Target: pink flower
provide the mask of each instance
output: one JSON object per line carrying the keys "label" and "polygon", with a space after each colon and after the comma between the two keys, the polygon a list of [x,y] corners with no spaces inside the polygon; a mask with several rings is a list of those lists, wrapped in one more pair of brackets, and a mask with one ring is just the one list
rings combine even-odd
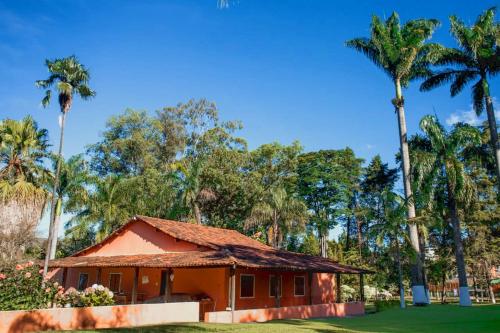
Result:
{"label": "pink flower", "polygon": [[25,275],[26,278],[30,278],[31,276],[31,272],[26,272]]}
{"label": "pink flower", "polygon": [[23,268],[23,266],[19,264],[17,264],[15,268],[17,270],[22,270]]}
{"label": "pink flower", "polygon": [[45,270],[41,269],[39,270],[39,274],[43,274],[43,271]]}
{"label": "pink flower", "polygon": [[28,261],[27,266],[28,267],[30,267],[34,265],[34,262],[32,261]]}
{"label": "pink flower", "polygon": [[45,291],[47,293],[48,293],[52,290],[50,288],[46,288]]}
{"label": "pink flower", "polygon": [[6,275],[1,273],[0,274],[0,280],[6,279]]}

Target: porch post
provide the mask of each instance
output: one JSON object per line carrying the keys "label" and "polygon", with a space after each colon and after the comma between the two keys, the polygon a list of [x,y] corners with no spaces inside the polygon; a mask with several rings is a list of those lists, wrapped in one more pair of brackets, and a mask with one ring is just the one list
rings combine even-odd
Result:
{"label": "porch post", "polygon": [[336,273],[336,303],[340,303],[342,302],[341,291],[341,277],[340,273]]}
{"label": "porch post", "polygon": [[276,280],[275,289],[276,287],[275,293],[276,297],[275,298],[276,302],[276,306],[277,308],[281,307],[281,299],[280,292],[282,287],[281,284],[281,274],[278,274],[278,272],[275,276]]}
{"label": "porch post", "polygon": [[65,267],[64,269],[63,267],[62,278],[61,284],[63,288],[66,288],[67,274],[67,268]]}
{"label": "porch post", "polygon": [[309,305],[312,305],[312,282],[313,274],[312,272],[308,272],[308,278],[307,276],[308,282],[308,301]]}
{"label": "porch post", "polygon": [[234,323],[234,318],[236,291],[236,283],[235,270],[235,266],[234,266],[230,268],[230,275],[231,295],[231,322]]}
{"label": "porch post", "polygon": [[359,276],[360,293],[360,299],[363,303],[365,301],[364,290],[364,274],[361,273]]}
{"label": "porch post", "polygon": [[97,269],[96,284],[100,285],[98,284],[101,284],[101,280],[102,270],[100,267]]}
{"label": "porch post", "polygon": [[132,293],[131,304],[136,304],[137,302],[137,293],[138,287],[139,271],[139,267],[135,267],[134,270],[135,270],[134,275]]}
{"label": "porch post", "polygon": [[172,271],[171,268],[167,268],[166,272],[165,287],[164,302],[167,303],[169,302],[171,294],[172,287],[171,278]]}

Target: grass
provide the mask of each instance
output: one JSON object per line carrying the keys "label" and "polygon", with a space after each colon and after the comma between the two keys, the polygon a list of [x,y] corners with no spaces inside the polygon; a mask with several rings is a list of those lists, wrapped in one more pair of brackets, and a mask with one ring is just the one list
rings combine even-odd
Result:
{"label": "grass", "polygon": [[346,318],[337,318],[302,320],[282,320],[265,323],[241,324],[196,324],[174,325],[151,326],[139,328],[110,329],[90,331],[80,331],[78,332],[129,333],[147,332],[158,333],[168,333],[172,332],[181,333],[226,332],[256,333],[267,332],[284,332],[288,333],[303,332],[314,332],[318,333],[335,332],[436,332],[444,333],[449,332],[457,333],[474,332],[500,332],[500,305],[477,305],[469,308],[465,308],[454,305],[436,305],[425,307],[409,307],[404,310],[393,308],[381,312],[360,317]]}

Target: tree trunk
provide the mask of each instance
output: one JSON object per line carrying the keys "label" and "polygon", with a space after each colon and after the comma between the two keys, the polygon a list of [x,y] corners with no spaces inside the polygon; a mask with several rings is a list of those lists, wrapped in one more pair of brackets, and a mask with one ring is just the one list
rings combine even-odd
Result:
{"label": "tree trunk", "polygon": [[476,303],[480,302],[479,301],[478,296],[477,285],[477,281],[475,275],[475,270],[473,266],[472,269],[473,267],[471,274],[473,282],[474,300],[475,298]]}
{"label": "tree trunk", "polygon": [[486,85],[485,94],[485,98],[488,121],[490,133],[490,141],[495,157],[496,165],[497,185],[500,191],[500,143],[498,139],[498,135],[496,122],[493,104],[491,96],[490,96],[487,82],[484,79],[485,87]]}
{"label": "tree trunk", "polygon": [[396,260],[397,264],[398,274],[398,279],[400,294],[400,308],[405,308],[405,297],[404,292],[403,277],[401,264],[399,240],[398,239],[396,235],[395,240]]}
{"label": "tree trunk", "polygon": [[56,254],[57,247],[58,233],[60,221],[60,217],[62,212],[62,200],[64,200],[60,197],[58,197],[56,205],[56,210],[54,222],[54,227],[53,239],[56,241],[52,241],[51,244],[50,258],[51,260],[55,258]]}
{"label": "tree trunk", "polygon": [[491,284],[491,269],[488,263],[485,260],[484,264],[485,268],[486,281],[488,288],[489,293],[492,304],[496,304],[496,301],[492,285]]}
{"label": "tree trunk", "polygon": [[[56,167],[56,171],[54,181],[54,185],[52,190],[51,205],[51,212],[50,217],[49,232],[47,244],[47,249],[44,264],[43,275],[45,276],[48,271],[48,264],[51,257],[51,251],[53,247],[56,248],[57,244],[57,232],[55,228],[56,204],[59,187],[61,163],[63,146],[64,142],[64,134],[65,122],[67,111],[68,106],[61,106],[63,112],[62,112],[60,128],[60,137],[58,153]],[[56,245],[52,246],[53,241]]]}
{"label": "tree trunk", "polygon": [[442,280],[442,284],[441,299],[441,304],[444,304],[445,302],[445,296],[446,288],[445,290],[446,280],[446,274],[444,270],[442,272],[442,277],[441,275]]}
{"label": "tree trunk", "polygon": [[358,246],[359,254],[360,258],[362,258],[363,237],[362,232],[362,220],[358,217],[356,217],[357,231]]}
{"label": "tree trunk", "polygon": [[278,249],[279,245],[279,234],[278,236],[279,229],[278,222],[276,214],[276,212],[274,212],[273,225],[273,247],[277,249]]}
{"label": "tree trunk", "polygon": [[351,230],[350,232],[351,226],[351,216],[348,216],[346,224],[346,236],[345,251],[348,252],[350,248],[350,238]]}
{"label": "tree trunk", "polygon": [[413,221],[415,217],[415,210],[411,186],[410,175],[410,162],[404,106],[404,100],[402,94],[400,81],[396,79],[396,98],[394,102],[398,118],[399,136],[400,140],[401,162],[405,197],[407,204],[407,216],[408,220],[410,241],[415,253],[411,267],[411,277],[413,301],[414,304],[425,304],[429,302],[425,291],[423,275],[422,276],[423,268],[421,261],[421,256],[419,242],[419,237],[417,227]]}
{"label": "tree trunk", "polygon": [[325,234],[322,232],[320,236],[320,256],[324,258],[327,258],[328,256],[328,249],[327,238],[327,234]]}
{"label": "tree trunk", "polygon": [[193,205],[193,212],[195,216],[196,223],[200,225],[201,225],[202,222],[201,213],[199,206],[197,202],[194,202]]}
{"label": "tree trunk", "polygon": [[461,237],[461,229],[460,222],[458,217],[457,206],[454,192],[450,184],[448,182],[447,186],[448,190],[448,204],[450,213],[451,223],[453,228],[453,232],[455,249],[455,255],[458,275],[459,283],[459,290],[460,306],[471,306],[471,302],[469,292],[464,254],[463,245]]}

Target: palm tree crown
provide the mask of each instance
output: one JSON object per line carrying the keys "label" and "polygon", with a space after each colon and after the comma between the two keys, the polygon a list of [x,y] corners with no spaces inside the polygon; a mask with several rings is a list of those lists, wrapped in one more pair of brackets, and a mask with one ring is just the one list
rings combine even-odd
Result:
{"label": "palm tree crown", "polygon": [[81,64],[75,56],[71,56],[66,58],[50,60],[46,60],[46,65],[49,71],[50,75],[47,79],[35,81],[36,86],[47,90],[45,96],[42,100],[42,104],[45,108],[49,105],[51,98],[51,91],[50,89],[54,84],[58,93],[58,98],[61,110],[64,113],[68,112],[71,107],[73,96],[75,94],[79,95],[82,99],[88,99],[95,96],[95,92],[88,86],[89,76],[88,70]]}
{"label": "palm tree crown", "polygon": [[500,49],[498,45],[500,33],[500,24],[494,22],[495,9],[491,8],[480,15],[475,23],[472,27],[467,27],[460,19],[455,16],[450,16],[451,28],[451,33],[457,41],[459,48],[448,48],[441,46],[434,49],[430,55],[433,60],[433,65],[444,66],[456,66],[453,68],[446,68],[435,72],[422,83],[420,90],[424,91],[428,91],[440,86],[451,82],[450,92],[453,97],[460,93],[468,83],[478,80],[473,86],[473,101],[474,109],[478,115],[482,113],[484,109],[484,101],[485,93],[489,93],[489,88],[486,79],[498,74],[500,70]]}
{"label": "palm tree crown", "polygon": [[370,38],[358,38],[350,40],[346,42],[347,46],[363,53],[376,65],[384,71],[394,82],[399,81],[402,86],[406,87],[412,80],[424,77],[429,74],[429,64],[427,56],[430,50],[436,47],[435,44],[426,44],[425,41],[431,37],[439,22],[434,19],[420,19],[408,21],[401,27],[398,14],[394,12],[384,23],[378,16],[372,16],[371,30],[371,34]]}

